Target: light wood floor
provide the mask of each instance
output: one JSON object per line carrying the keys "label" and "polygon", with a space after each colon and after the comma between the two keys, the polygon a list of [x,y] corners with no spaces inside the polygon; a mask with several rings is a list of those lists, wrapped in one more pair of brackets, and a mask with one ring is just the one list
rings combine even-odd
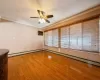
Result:
{"label": "light wood floor", "polygon": [[[74,60],[66,57],[54,54],[49,52],[43,51],[44,52],[40,51],[42,52],[38,52],[30,54],[23,55],[15,57],[9,58],[8,69],[8,80],[100,80],[100,67],[92,66],[85,63],[83,63],[79,61]],[[52,57],[52,58],[50,57],[51,55]],[[49,59],[48,57],[49,55]]]}

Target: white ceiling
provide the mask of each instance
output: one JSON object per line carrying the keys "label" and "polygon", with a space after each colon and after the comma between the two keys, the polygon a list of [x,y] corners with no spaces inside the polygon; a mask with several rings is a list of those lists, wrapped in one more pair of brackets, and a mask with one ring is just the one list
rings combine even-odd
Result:
{"label": "white ceiling", "polygon": [[[6,19],[16,22],[23,24],[24,24],[32,26],[39,28],[45,27],[58,21],[73,15],[83,11],[99,4],[100,4],[100,0],[0,0],[0,16]],[[49,19],[51,22],[52,23],[38,24],[38,19],[32,19],[29,17],[34,16],[39,16],[37,12],[37,9],[40,9],[44,11],[48,14],[52,14],[55,16],[51,19]]]}

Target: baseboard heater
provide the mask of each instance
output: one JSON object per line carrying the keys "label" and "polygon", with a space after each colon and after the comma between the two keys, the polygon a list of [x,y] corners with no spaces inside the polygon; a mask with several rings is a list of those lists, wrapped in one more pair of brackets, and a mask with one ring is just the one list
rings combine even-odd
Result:
{"label": "baseboard heater", "polygon": [[89,65],[94,65],[100,67],[100,62],[98,62],[86,59],[78,57],[71,55],[59,52],[53,51],[54,50],[44,49],[46,51],[50,52],[63,56],[77,60],[88,64]]}
{"label": "baseboard heater", "polygon": [[21,52],[16,53],[8,54],[8,57],[18,56],[30,53],[31,52],[35,53],[33,52],[46,51],[51,52],[56,54],[70,58],[83,62],[88,63],[86,64],[94,65],[100,67],[100,62],[98,62],[86,59],[75,56],[63,53],[54,51],[53,50],[45,49],[36,49],[38,50],[33,50]]}
{"label": "baseboard heater", "polygon": [[34,50],[26,51],[21,52],[8,54],[8,57],[12,57],[22,55],[27,54],[33,52],[38,52],[44,50],[42,49],[38,49]]}

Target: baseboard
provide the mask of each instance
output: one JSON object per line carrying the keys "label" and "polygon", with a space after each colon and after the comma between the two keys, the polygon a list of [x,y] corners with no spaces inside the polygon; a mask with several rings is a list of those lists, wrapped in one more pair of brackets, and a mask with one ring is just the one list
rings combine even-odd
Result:
{"label": "baseboard", "polygon": [[8,57],[20,56],[21,55],[27,54],[33,52],[38,52],[44,50],[42,49],[38,49],[34,50],[26,51],[16,53],[8,54]]}
{"label": "baseboard", "polygon": [[59,55],[71,58],[82,62],[86,63],[90,66],[91,65],[99,66],[100,68],[100,62],[98,62],[86,59],[75,56],[63,53],[54,51],[53,50],[45,49],[43,50],[48,51]]}

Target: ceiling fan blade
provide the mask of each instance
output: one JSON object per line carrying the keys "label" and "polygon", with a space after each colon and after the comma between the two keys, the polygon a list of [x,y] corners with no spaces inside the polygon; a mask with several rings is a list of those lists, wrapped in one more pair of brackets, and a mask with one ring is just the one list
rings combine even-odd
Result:
{"label": "ceiling fan blade", "polygon": [[38,17],[29,17],[32,18],[40,18]]}
{"label": "ceiling fan blade", "polygon": [[50,23],[50,21],[46,19],[44,20],[48,23]]}
{"label": "ceiling fan blade", "polygon": [[44,17],[45,13],[44,10],[43,12],[42,10],[41,13]]}
{"label": "ceiling fan blade", "polygon": [[37,11],[41,18],[42,17],[45,15],[45,12],[40,10],[37,10]]}
{"label": "ceiling fan blade", "polygon": [[52,18],[54,16],[52,15],[47,15],[46,17],[48,18]]}
{"label": "ceiling fan blade", "polygon": [[39,10],[37,10],[37,11],[40,16],[41,11]]}

